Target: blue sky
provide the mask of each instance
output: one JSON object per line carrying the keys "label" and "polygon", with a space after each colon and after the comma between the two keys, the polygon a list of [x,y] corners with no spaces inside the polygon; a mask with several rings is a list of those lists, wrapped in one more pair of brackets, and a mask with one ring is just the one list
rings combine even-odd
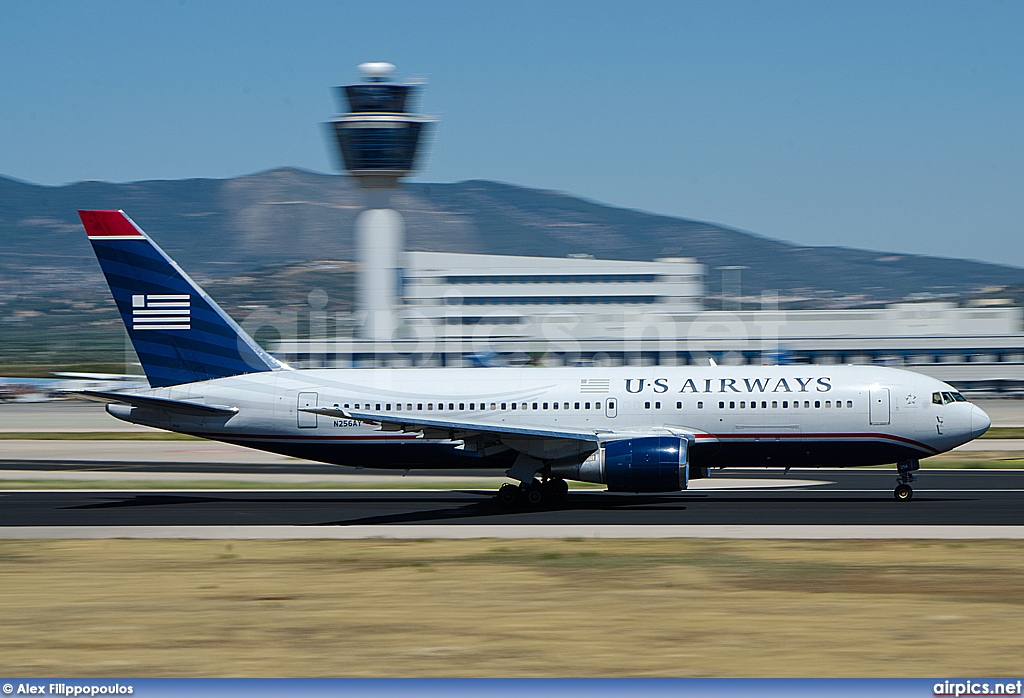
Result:
{"label": "blue sky", "polygon": [[0,174],[36,183],[59,184],[86,179],[121,181],[233,176],[289,165],[328,173],[334,165],[320,124],[336,112],[331,87],[357,78],[355,65],[368,59],[394,62],[401,77],[429,77],[421,109],[441,116],[420,181],[496,180],[563,191],[615,205],[715,222],[807,245],[839,245],[980,259],[1024,266],[1024,2],[512,2],[101,2],[6,2],[0,8]]}

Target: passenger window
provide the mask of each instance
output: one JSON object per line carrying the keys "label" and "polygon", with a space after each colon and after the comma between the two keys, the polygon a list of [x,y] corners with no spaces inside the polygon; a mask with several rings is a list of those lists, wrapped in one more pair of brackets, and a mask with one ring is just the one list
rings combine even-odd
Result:
{"label": "passenger window", "polygon": [[427,411],[432,411],[433,407],[433,403],[428,403],[427,406]]}
{"label": "passenger window", "polygon": [[649,402],[645,402],[645,409],[648,409],[648,411],[651,407],[651,403]]}
{"label": "passenger window", "polygon": [[820,408],[821,406],[821,402],[819,401],[815,401],[815,408]]}
{"label": "passenger window", "polygon": [[505,402],[501,403],[501,408],[502,410],[506,410],[507,408],[507,403],[503,403]]}
{"label": "passenger window", "polygon": [[703,402],[698,402],[697,405],[697,409],[703,409]]}
{"label": "passenger window", "polygon": [[783,401],[782,404],[782,408],[784,408],[784,409],[789,407],[788,402],[789,401]]}
{"label": "passenger window", "polygon": [[490,405],[490,409],[492,410],[496,410],[496,405],[495,403],[491,403]]}
{"label": "passenger window", "polygon": [[574,403],[574,408],[575,410],[579,410],[580,408],[580,404],[581,403],[578,402]]}
{"label": "passenger window", "polygon": [[585,405],[585,409],[587,409],[589,410],[591,406],[590,403],[591,402],[586,402]]}
{"label": "passenger window", "polygon": [[826,409],[831,408],[831,401],[826,401],[825,403],[825,407]]}
{"label": "passenger window", "polygon": [[[739,404],[739,405],[741,409],[745,408],[746,404],[745,401],[741,401]],[[730,406],[731,408],[733,403],[731,401]]]}
{"label": "passenger window", "polygon": [[559,409],[559,403],[555,402],[554,402],[552,406],[552,408],[556,410]]}
{"label": "passenger window", "polygon": [[602,403],[600,402],[595,402],[594,405],[594,409],[596,410],[600,410],[602,406]]}
{"label": "passenger window", "polygon": [[682,402],[677,402],[676,405],[676,409],[682,409]]}
{"label": "passenger window", "polygon": [[459,403],[459,410],[461,411],[465,410],[465,403]]}
{"label": "passenger window", "polygon": [[545,410],[549,409],[549,403],[545,402],[543,404],[543,409]]}
{"label": "passenger window", "polygon": [[853,406],[853,402],[851,401],[847,401],[847,408],[852,408]]}
{"label": "passenger window", "polygon": [[767,401],[762,401],[761,406],[762,409],[767,409]]}
{"label": "passenger window", "polygon": [[721,401],[719,403],[719,409],[724,409],[725,403]]}
{"label": "passenger window", "polygon": [[772,407],[773,409],[777,409],[778,407],[778,402],[776,401],[772,401]]}
{"label": "passenger window", "polygon": [[517,403],[511,403],[511,409],[513,410],[517,410]]}
{"label": "passenger window", "polygon": [[804,401],[804,408],[810,408],[810,402],[808,401]]}
{"label": "passenger window", "polygon": [[730,401],[729,404],[729,408],[731,409],[735,409],[735,403],[734,401]]}
{"label": "passenger window", "polygon": [[533,410],[537,410],[538,408],[538,403],[534,402],[533,404],[532,402],[532,408]]}
{"label": "passenger window", "polygon": [[656,402],[655,405],[655,409],[661,409],[661,404],[660,402]]}
{"label": "passenger window", "polygon": [[[567,410],[570,409],[569,404],[568,402],[567,402],[563,404],[563,409]],[[493,409],[493,404],[492,407]]]}
{"label": "passenger window", "polygon": [[449,403],[449,409],[450,411],[454,411],[454,403]]}
{"label": "passenger window", "polygon": [[471,410],[475,410],[475,403],[470,403],[469,405],[469,409]]}
{"label": "passenger window", "polygon": [[422,411],[423,409],[423,404],[421,403],[417,403],[417,410]]}
{"label": "passenger window", "polygon": [[375,406],[375,410],[378,411],[382,410],[381,409],[381,404],[377,403]]}

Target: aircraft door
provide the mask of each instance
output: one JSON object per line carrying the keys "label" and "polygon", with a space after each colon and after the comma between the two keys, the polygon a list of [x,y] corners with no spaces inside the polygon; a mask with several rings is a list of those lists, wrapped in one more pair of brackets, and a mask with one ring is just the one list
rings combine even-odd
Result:
{"label": "aircraft door", "polygon": [[299,392],[297,400],[297,426],[300,428],[317,428],[317,414],[299,411],[303,408],[313,408],[317,407],[318,394],[315,392]]}
{"label": "aircraft door", "polygon": [[890,423],[890,392],[888,388],[881,388],[869,391],[869,421],[871,425],[885,425]]}
{"label": "aircraft door", "polygon": [[615,418],[617,415],[617,399],[613,397],[609,397],[606,401],[605,411],[606,417],[611,418]]}

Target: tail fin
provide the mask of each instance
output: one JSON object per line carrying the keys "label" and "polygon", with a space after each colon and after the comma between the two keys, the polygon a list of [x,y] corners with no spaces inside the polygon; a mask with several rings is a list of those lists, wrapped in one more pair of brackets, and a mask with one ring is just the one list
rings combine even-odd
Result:
{"label": "tail fin", "polygon": [[78,211],[151,387],[161,387],[236,375],[273,370],[284,366],[263,350],[122,211]]}

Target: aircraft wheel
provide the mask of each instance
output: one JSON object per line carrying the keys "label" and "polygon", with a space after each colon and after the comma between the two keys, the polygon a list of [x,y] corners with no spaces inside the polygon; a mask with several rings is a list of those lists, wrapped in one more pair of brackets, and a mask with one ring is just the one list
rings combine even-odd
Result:
{"label": "aircraft wheel", "polygon": [[514,485],[506,483],[500,487],[497,496],[499,502],[504,505],[512,505],[516,503],[519,497],[519,488]]}
{"label": "aircraft wheel", "polygon": [[560,499],[564,499],[567,495],[569,491],[569,485],[564,479],[557,479],[553,481],[553,489],[557,498]]}
{"label": "aircraft wheel", "polygon": [[545,492],[541,487],[535,486],[530,486],[526,492],[526,499],[529,504],[533,506],[538,506],[545,500]]}
{"label": "aircraft wheel", "polygon": [[908,501],[912,499],[913,495],[913,490],[911,486],[906,484],[899,484],[894,491],[894,498],[898,501]]}

